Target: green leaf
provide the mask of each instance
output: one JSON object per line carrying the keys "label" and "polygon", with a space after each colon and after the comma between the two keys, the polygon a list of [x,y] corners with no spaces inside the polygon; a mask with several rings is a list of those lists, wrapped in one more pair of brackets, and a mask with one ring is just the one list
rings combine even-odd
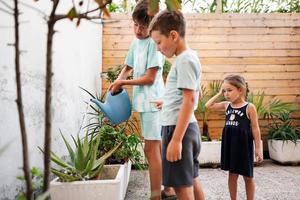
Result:
{"label": "green leaf", "polygon": [[84,88],[82,87],[78,87],[83,90],[87,93],[93,98],[97,98],[87,90]]}
{"label": "green leaf", "polygon": [[74,156],[75,158],[74,152],[72,148],[65,138],[62,132],[61,131],[60,129],[60,133],[66,146],[69,153],[70,157],[73,163],[74,161]]}
{"label": "green leaf", "polygon": [[77,136],[77,147],[75,157],[75,168],[79,170],[83,170],[84,168],[84,156],[82,148],[82,145],[78,134]]}
{"label": "green leaf", "polygon": [[159,10],[159,2],[161,1],[157,0],[151,0],[150,2],[149,0],[148,9],[148,15],[150,16],[154,16]]}
{"label": "green leaf", "polygon": [[48,191],[45,192],[39,195],[38,196],[36,199],[37,200],[45,200],[49,199],[50,195],[50,192]]}
{"label": "green leaf", "polygon": [[97,171],[93,171],[89,174],[90,178],[93,178],[99,175],[103,168],[104,164],[103,162],[102,164],[100,164],[96,170]]}
{"label": "green leaf", "polygon": [[93,170],[97,168],[99,166],[105,163],[106,159],[112,155],[122,144],[121,142],[118,144],[112,149],[103,155],[97,160],[96,161],[93,167]]}
{"label": "green leaf", "polygon": [[181,1],[177,0],[166,0],[165,2],[167,6],[167,9],[171,11],[177,11],[181,9]]}
{"label": "green leaf", "polygon": [[23,191],[20,195],[19,194],[15,200],[27,200],[27,199],[26,195]]}
{"label": "green leaf", "polygon": [[81,177],[74,175],[69,175],[53,168],[51,168],[51,172],[54,174],[58,177],[59,177],[60,180],[64,182],[68,182],[80,180],[82,179]]}
{"label": "green leaf", "polygon": [[72,7],[67,14],[68,18],[72,21],[73,19],[77,17],[77,13],[75,7]]}

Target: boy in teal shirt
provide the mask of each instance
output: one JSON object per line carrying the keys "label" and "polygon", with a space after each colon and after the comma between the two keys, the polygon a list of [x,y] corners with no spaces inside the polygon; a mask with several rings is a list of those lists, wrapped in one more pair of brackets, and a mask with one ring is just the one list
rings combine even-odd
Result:
{"label": "boy in teal shirt", "polygon": [[197,121],[194,115],[194,111],[197,107],[200,89],[201,73],[201,66],[196,52],[188,48],[185,39],[185,21],[183,15],[179,12],[166,10],[156,15],[149,26],[150,35],[156,43],[159,51],[166,56],[170,58],[176,55],[175,59],[168,75],[166,83],[166,91],[163,100],[161,119],[162,119],[162,178],[164,186],[173,187],[179,199],[191,200],[198,199],[196,200],[204,199],[204,195],[202,189],[199,178],[199,164],[198,159],[201,144],[200,137],[200,133]]}
{"label": "boy in teal shirt", "polygon": [[[132,100],[133,110],[140,113],[141,132],[145,140],[144,152],[149,164],[149,169],[151,193],[151,199],[156,200],[160,200],[161,182],[161,126],[159,112],[155,105],[151,102],[161,98],[164,93],[164,85],[162,77],[162,69],[164,62],[164,57],[161,53],[157,51],[155,42],[149,37],[148,26],[151,20],[151,18],[147,15],[148,7],[147,1],[140,1],[135,8],[132,16],[134,23],[134,31],[136,38],[132,43],[125,60],[125,65],[118,77],[118,79],[111,84],[110,88],[113,93],[117,92],[123,85],[133,85],[133,98]],[[133,80],[126,80],[132,71],[133,71]]]}

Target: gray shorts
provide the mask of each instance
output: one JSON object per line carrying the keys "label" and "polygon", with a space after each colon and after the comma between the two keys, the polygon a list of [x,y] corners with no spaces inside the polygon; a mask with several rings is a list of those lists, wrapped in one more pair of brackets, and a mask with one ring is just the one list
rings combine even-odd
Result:
{"label": "gray shorts", "polygon": [[178,161],[174,162],[170,162],[166,160],[166,153],[167,147],[172,137],[173,133],[175,129],[175,125],[171,126],[162,126],[162,167],[163,185],[170,187],[188,187],[193,185],[193,179],[199,176],[199,164],[198,157],[201,149],[200,132],[198,125],[196,122],[189,124],[185,134],[183,138],[182,145],[182,159]]}

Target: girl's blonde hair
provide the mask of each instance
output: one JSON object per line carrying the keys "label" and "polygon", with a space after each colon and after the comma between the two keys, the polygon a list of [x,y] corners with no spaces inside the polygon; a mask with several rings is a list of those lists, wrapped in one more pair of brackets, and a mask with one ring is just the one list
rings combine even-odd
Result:
{"label": "girl's blonde hair", "polygon": [[237,75],[231,74],[233,75],[227,75],[224,79],[224,83],[225,81],[227,82],[235,87],[239,89],[242,89],[244,93],[245,100],[247,100],[248,95],[249,91],[248,84],[242,76],[238,75]]}

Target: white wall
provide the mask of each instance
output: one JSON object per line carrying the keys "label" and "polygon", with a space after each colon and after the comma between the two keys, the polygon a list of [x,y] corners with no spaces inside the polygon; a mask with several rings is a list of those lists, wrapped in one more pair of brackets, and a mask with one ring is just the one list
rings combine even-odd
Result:
{"label": "white wall", "polygon": [[[54,76],[53,79],[53,98],[52,111],[53,115],[52,126],[52,149],[60,155],[67,153],[58,132],[60,128],[70,139],[69,134],[77,135],[78,130],[84,113],[86,109],[84,102],[89,100],[89,96],[78,87],[83,87],[94,93],[95,91],[100,92],[101,85],[100,76],[101,57],[102,53],[101,39],[102,29],[101,25],[88,22],[82,21],[79,28],[76,28],[75,23],[68,20],[64,20],[57,23],[55,27],[57,31],[54,38],[53,67]],[[42,168],[43,166],[42,154],[38,151],[37,146],[43,146],[44,134],[44,107],[46,48],[46,41],[47,27],[46,22],[40,14],[33,10],[20,5],[20,8],[23,14],[20,16],[21,26],[20,41],[21,39],[21,48],[24,52],[21,57],[22,84],[24,108],[29,147],[30,165]],[[14,48],[6,44],[14,42],[13,17],[0,11],[0,148],[9,142],[9,147],[0,156],[0,199],[13,199],[20,189],[20,185],[16,178],[17,175],[23,175],[22,166],[22,152],[17,109],[15,101],[16,97],[15,71],[14,60]],[[51,5],[50,1],[39,1],[37,4],[32,1],[25,1],[29,4],[41,10],[46,13],[50,11]],[[60,13],[66,12],[70,5],[71,0],[67,1],[61,1],[65,4],[61,6],[59,8]]]}

